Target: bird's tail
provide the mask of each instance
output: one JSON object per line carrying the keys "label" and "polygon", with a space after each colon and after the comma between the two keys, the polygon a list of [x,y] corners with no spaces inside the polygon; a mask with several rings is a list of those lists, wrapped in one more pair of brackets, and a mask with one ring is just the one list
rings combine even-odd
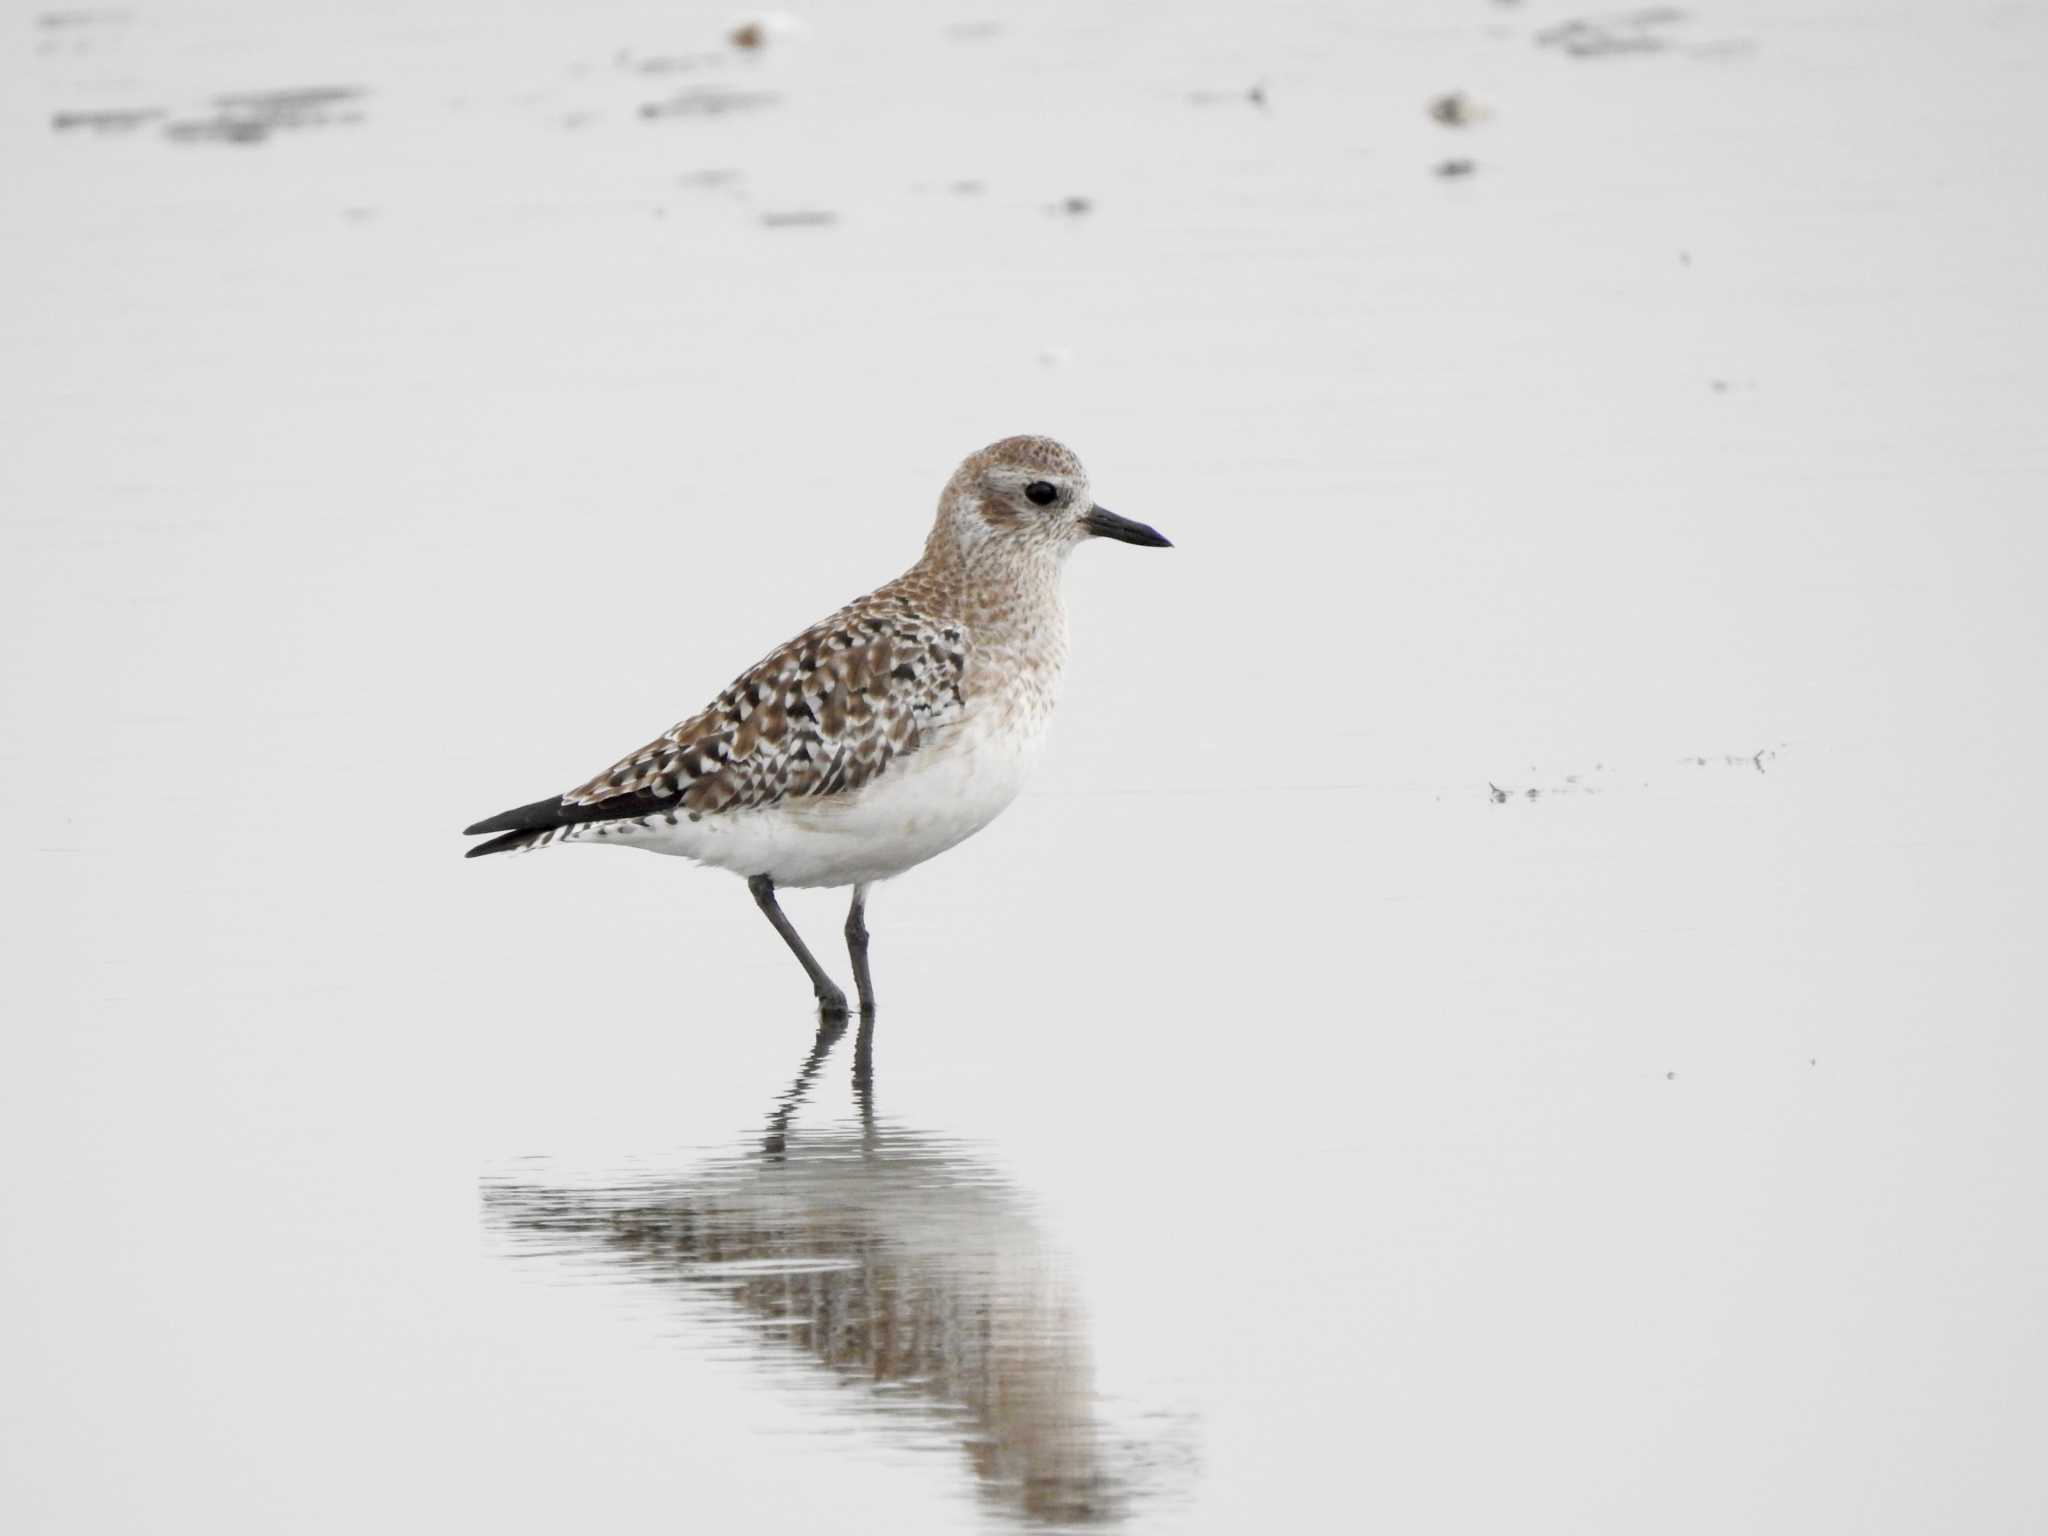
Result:
{"label": "bird's tail", "polygon": [[563,829],[558,827],[539,829],[524,829],[509,831],[469,848],[465,854],[465,858],[474,858],[493,854],[521,852],[546,846],[557,838]]}
{"label": "bird's tail", "polygon": [[561,797],[552,797],[514,808],[477,822],[464,829],[464,835],[501,834],[468,849],[465,856],[472,858],[498,853],[523,851],[544,846],[557,838],[565,828],[588,815],[584,808],[567,806]]}

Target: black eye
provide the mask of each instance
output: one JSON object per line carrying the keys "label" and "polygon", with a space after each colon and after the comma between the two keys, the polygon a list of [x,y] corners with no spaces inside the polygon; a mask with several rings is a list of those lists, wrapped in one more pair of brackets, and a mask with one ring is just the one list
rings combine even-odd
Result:
{"label": "black eye", "polygon": [[1040,506],[1048,506],[1057,499],[1058,492],[1053,484],[1043,481],[1030,483],[1025,489],[1025,495],[1033,503]]}

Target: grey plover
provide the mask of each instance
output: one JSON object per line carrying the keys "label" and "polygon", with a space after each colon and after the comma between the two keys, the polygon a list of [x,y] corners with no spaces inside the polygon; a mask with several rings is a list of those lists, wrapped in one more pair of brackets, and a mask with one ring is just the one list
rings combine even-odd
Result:
{"label": "grey plover", "polygon": [[735,872],[804,968],[826,1015],[846,1013],[845,995],[807,948],[775,900],[777,887],[853,887],[845,932],[862,1012],[874,1011],[865,910],[869,888],[945,851],[987,825],[1015,798],[1047,732],[1070,643],[1059,578],[1070,550],[1095,536],[1160,548],[1170,544],[1158,531],[1097,506],[1080,460],[1052,439],[1019,435],[968,456],[947,483],[922,557],[905,574],[842,608],[749,667],[708,706],[576,789],[478,821],[465,834],[498,834],[468,850],[470,857],[569,842],[606,843],[680,856]]}

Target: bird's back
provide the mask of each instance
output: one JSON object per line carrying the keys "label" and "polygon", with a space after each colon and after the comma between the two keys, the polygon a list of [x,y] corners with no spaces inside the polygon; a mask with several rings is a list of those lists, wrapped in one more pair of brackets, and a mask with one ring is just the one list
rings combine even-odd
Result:
{"label": "bird's back", "polygon": [[598,835],[636,842],[614,823],[688,825],[799,800],[852,795],[903,757],[928,746],[965,714],[969,639],[962,621],[947,614],[931,584],[915,571],[843,607],[763,658],[735,679],[712,703],[563,796],[516,808],[471,826],[469,832],[503,834],[469,851],[473,856]]}

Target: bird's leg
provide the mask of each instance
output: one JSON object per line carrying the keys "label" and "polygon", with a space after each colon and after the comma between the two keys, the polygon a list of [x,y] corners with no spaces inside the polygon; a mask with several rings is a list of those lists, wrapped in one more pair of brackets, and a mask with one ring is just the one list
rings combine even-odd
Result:
{"label": "bird's leg", "polygon": [[866,885],[856,883],[845,927],[845,934],[853,969],[862,1018],[873,1018],[876,1010],[868,957],[869,931],[865,923]]}
{"label": "bird's leg", "polygon": [[821,1012],[828,1016],[845,1016],[848,1010],[845,995],[814,958],[776,901],[774,884],[766,874],[749,878],[748,887],[758,905],[809,975]]}

